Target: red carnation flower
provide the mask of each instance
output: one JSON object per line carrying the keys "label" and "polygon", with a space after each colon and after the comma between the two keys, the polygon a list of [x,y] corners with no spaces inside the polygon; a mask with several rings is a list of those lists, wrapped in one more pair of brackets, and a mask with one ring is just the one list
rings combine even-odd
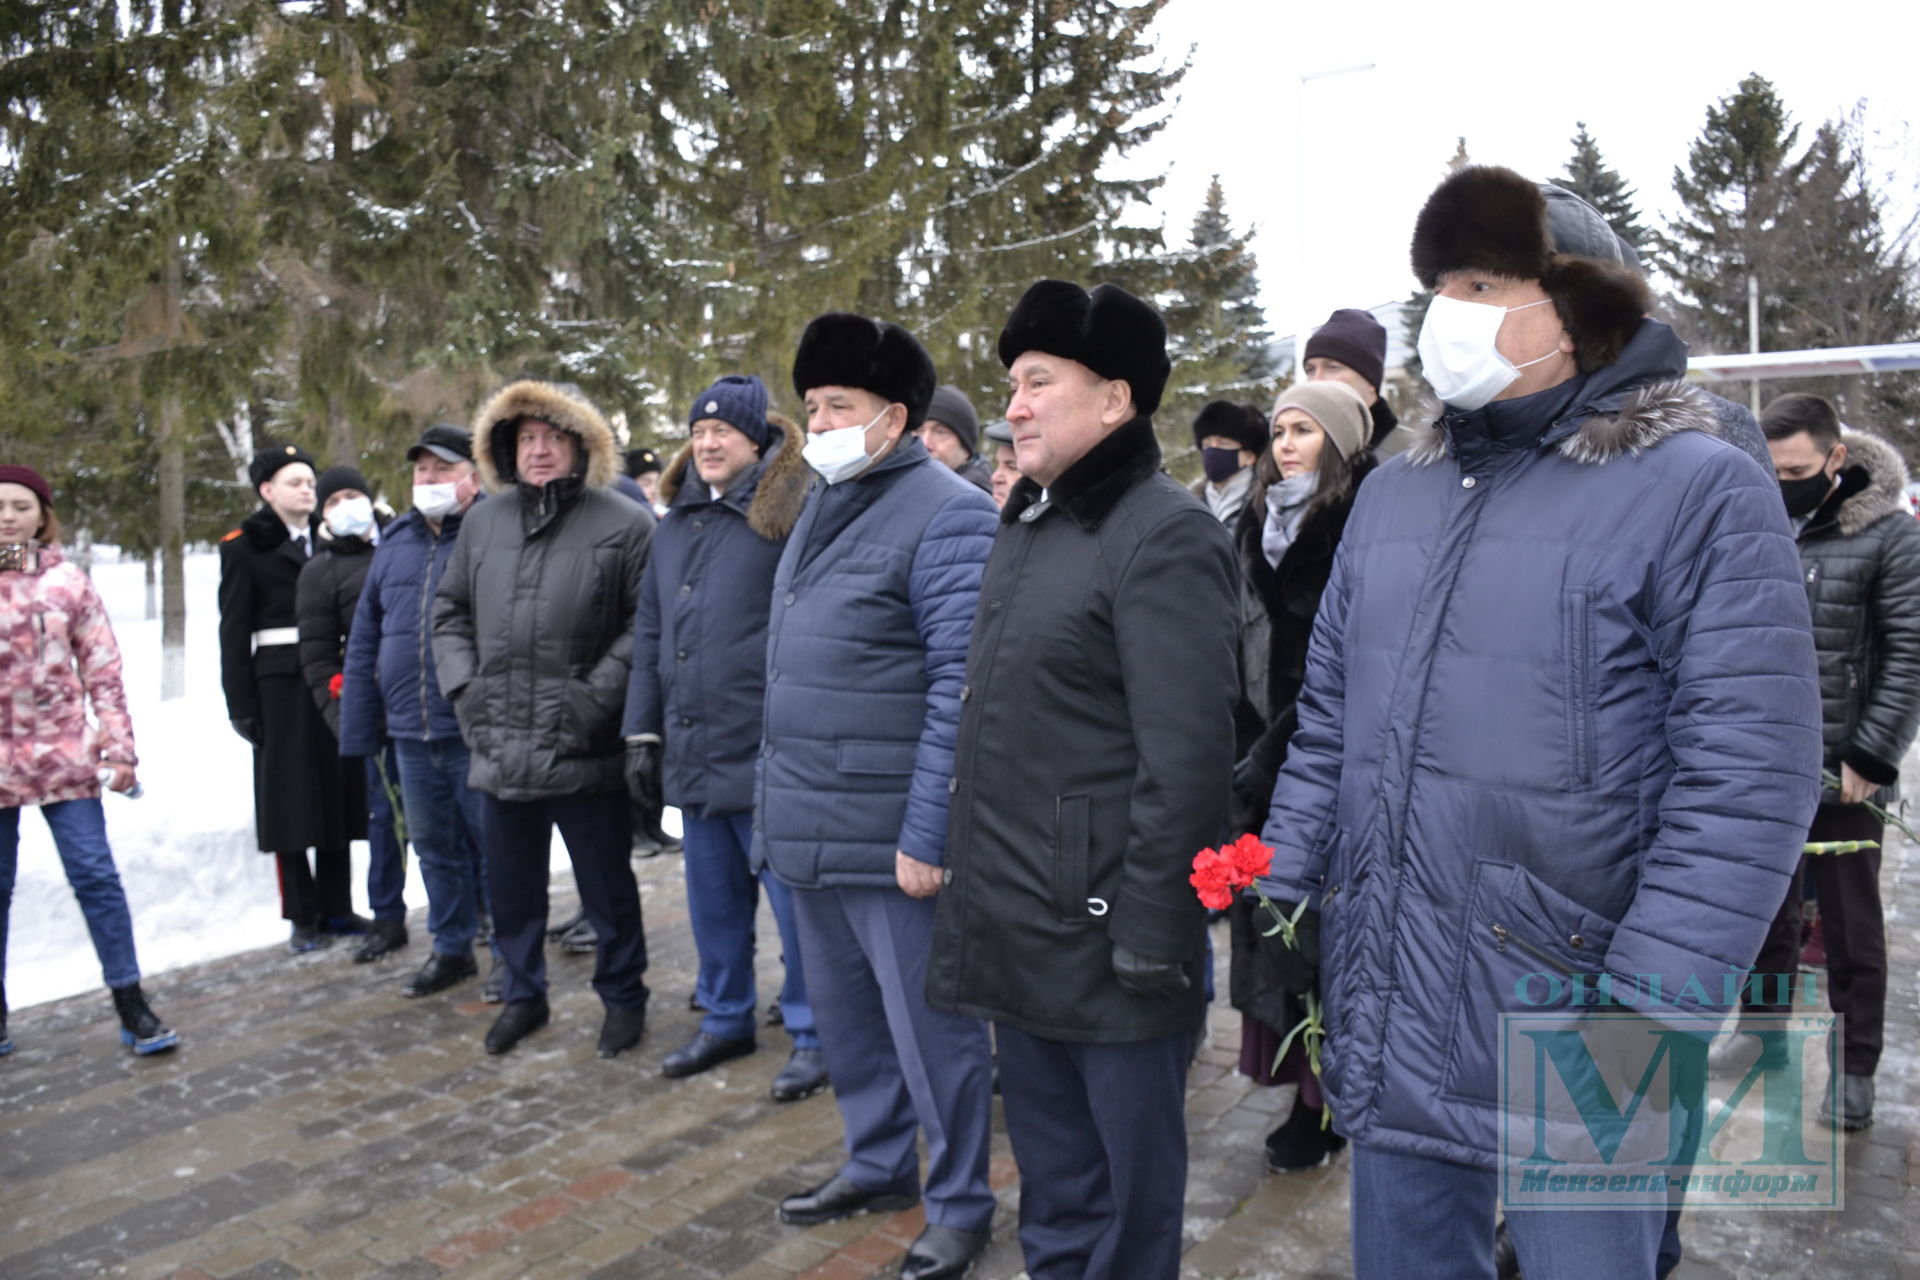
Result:
{"label": "red carnation flower", "polygon": [[330,696],[336,700],[340,699],[344,680],[343,673],[335,673],[330,679],[328,685]]}

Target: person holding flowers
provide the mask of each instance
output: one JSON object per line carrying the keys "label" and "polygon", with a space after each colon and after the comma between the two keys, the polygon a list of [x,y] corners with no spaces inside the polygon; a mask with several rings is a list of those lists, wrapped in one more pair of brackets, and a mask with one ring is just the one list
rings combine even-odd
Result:
{"label": "person holding flowers", "polygon": [[[1340,380],[1307,381],[1282,392],[1271,416],[1271,439],[1256,461],[1253,492],[1234,529],[1240,574],[1242,703],[1238,719],[1241,748],[1233,777],[1233,827],[1236,832],[1255,831],[1261,826],[1296,719],[1295,706],[1305,670],[1313,623],[1357,490],[1374,465],[1369,408],[1361,395]],[[1314,1167],[1346,1145],[1326,1121],[1317,1081],[1309,1070],[1303,1044],[1292,1044],[1283,1062],[1274,1060],[1282,1040],[1305,1014],[1301,998],[1312,992],[1311,978],[1285,965],[1286,947],[1250,899],[1240,898],[1229,911],[1233,951],[1229,995],[1244,1017],[1240,1070],[1262,1084],[1295,1084],[1296,1096],[1286,1120],[1265,1138],[1267,1166],[1276,1173]]]}
{"label": "person holding flowers", "polygon": [[[1356,1277],[1489,1278],[1502,1167],[1501,1014],[1543,1011],[1520,993],[1543,968],[1583,977],[1578,989],[1636,997],[1630,1015],[1686,1038],[1724,1014],[1726,978],[1752,963],[1798,858],[1819,793],[1820,703],[1806,592],[1777,484],[1723,432],[1721,402],[1685,382],[1686,346],[1648,313],[1651,296],[1631,254],[1585,201],[1502,168],[1473,166],[1448,176],[1418,215],[1411,248],[1416,277],[1436,292],[1419,339],[1424,374],[1441,402],[1410,449],[1379,467],[1357,495],[1316,619],[1292,733],[1261,838],[1275,849],[1265,896],[1316,913],[1326,1027],[1323,1086],[1336,1128],[1352,1143],[1352,1242]],[[1614,1208],[1508,1207],[1507,1220],[1527,1280],[1654,1276],[1669,1209],[1663,1196]],[[1555,1007],[1586,1027],[1589,1007],[1566,982]]]}

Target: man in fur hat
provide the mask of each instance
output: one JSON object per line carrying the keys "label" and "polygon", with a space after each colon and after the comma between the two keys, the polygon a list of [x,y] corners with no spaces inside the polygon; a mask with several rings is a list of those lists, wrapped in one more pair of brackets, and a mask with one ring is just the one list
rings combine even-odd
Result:
{"label": "man in fur hat", "polygon": [[634,627],[634,653],[624,721],[629,789],[643,811],[670,802],[682,812],[688,906],[700,964],[696,996],[703,1015],[697,1034],[663,1061],[663,1075],[675,1078],[697,1074],[755,1050],[755,920],[763,889],[781,936],[786,980],[779,997],[781,1020],[795,1047],[770,1089],[776,1101],[795,1101],[825,1088],[827,1077],[810,1009],[789,888],[751,859],[754,771],[761,745],[768,623],[774,570],[803,505],[809,480],[795,423],[769,411],[766,387],[757,376],[727,376],[694,398],[689,421],[690,442],[668,466],[658,489],[668,511],[653,539]]}
{"label": "man in fur hat", "polygon": [[636,884],[629,860],[630,810],[623,779],[620,713],[629,677],[633,620],[653,516],[612,489],[622,463],[610,425],[577,388],[522,377],[494,393],[475,416],[474,457],[487,488],[499,496],[469,509],[433,603],[433,654],[441,690],[451,701],[471,757],[469,784],[481,794],[481,827],[496,942],[505,965],[504,1008],[483,1039],[487,1053],[504,1053],[549,1020],[544,954],[550,833],[558,824],[572,862],[582,904],[598,938],[593,986],[607,1010],[597,1044],[600,1057],[614,1057],[637,1043],[644,1029],[646,948]]}
{"label": "man in fur hat", "polygon": [[1022,475],[1004,508],[975,618],[955,755],[947,882],[940,895],[928,996],[937,1007],[994,1021],[1006,1122],[1021,1174],[1020,1241],[1034,1280],[1103,1276],[1173,1280],[1179,1270],[1187,1150],[1183,1111],[1186,1070],[1204,1013],[1204,911],[1188,880],[1195,854],[1223,834],[1234,755],[1233,709],[1238,695],[1236,574],[1228,532],[1209,510],[1164,473],[1151,419],[1169,372],[1164,323],[1150,306],[1118,288],[1043,279],[1024,294],[998,339],[1013,389],[1007,412]]}
{"label": "man in fur hat", "polygon": [[1191,492],[1203,500],[1225,528],[1232,529],[1249,498],[1254,481],[1253,466],[1260,451],[1268,446],[1268,427],[1264,415],[1252,406],[1214,399],[1203,406],[1191,426],[1194,443],[1201,456],[1203,474],[1190,485]]}
{"label": "man in fur hat", "polygon": [[[995,526],[988,496],[930,456],[913,431],[924,422],[936,383],[932,359],[906,330],[846,312],[815,317],[801,338],[791,377],[809,418],[804,456],[820,478],[786,544],[773,578],[757,808],[759,853],[791,889],[809,996],[844,1127],[847,1161],[830,1179],[780,1203],[780,1219],[797,1226],[910,1207],[925,1193],[926,1227],[902,1261],[902,1280],[961,1276],[987,1242],[995,1199],[987,1181],[991,1112],[991,1058],[984,1024],[929,1007],[925,993],[929,938],[949,850],[947,827],[954,733],[961,703],[967,636]],[[929,1153],[922,1182],[916,1137],[923,1132]]]}
{"label": "man in fur hat", "polygon": [[253,748],[256,825],[259,848],[276,856],[283,915],[291,924],[290,948],[295,954],[325,947],[334,935],[366,933],[372,923],[352,912],[350,841],[366,837],[367,816],[358,767],[342,764],[332,733],[309,694],[301,670],[296,602],[298,581],[313,552],[316,483],[313,457],[295,445],[262,448],[248,469],[263,505],[222,539],[219,632],[223,684],[231,725]]}
{"label": "man in fur hat", "polygon": [[[1501,1097],[1502,1013],[1561,1013],[1615,1091],[1645,1089],[1643,1113],[1682,1122],[1697,1111],[1708,1039],[1788,884],[1818,795],[1820,708],[1806,596],[1777,484],[1726,437],[1723,405],[1685,382],[1685,344],[1648,312],[1647,286],[1603,218],[1575,196],[1500,168],[1468,167],[1444,180],[1419,214],[1411,246],[1415,275],[1437,293],[1419,339],[1425,375],[1441,403],[1418,424],[1419,442],[1377,469],[1360,491],[1319,610],[1294,734],[1263,835],[1275,847],[1268,896],[1315,909],[1326,1027],[1323,1082],[1334,1126],[1352,1142],[1353,1248],[1359,1278],[1491,1276],[1505,1125],[1532,1125]],[[1667,1212],[1664,1175],[1611,1211],[1507,1205],[1512,1236],[1526,1277],[1653,1277]],[[1610,1172],[1666,1172],[1667,1125],[1609,1158]],[[1654,1044],[1675,1049],[1663,1082],[1643,1080]],[[1583,1131],[1579,1119],[1556,1112],[1555,1140]],[[1606,991],[1631,1014],[1588,1009]]]}

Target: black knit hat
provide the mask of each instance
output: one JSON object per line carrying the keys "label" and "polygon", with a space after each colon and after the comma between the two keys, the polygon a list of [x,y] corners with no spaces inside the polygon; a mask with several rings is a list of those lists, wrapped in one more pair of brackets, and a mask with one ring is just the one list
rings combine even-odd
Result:
{"label": "black knit hat", "polygon": [[936,421],[948,427],[960,441],[969,454],[976,453],[979,428],[977,415],[970,401],[958,387],[943,384],[935,389],[926,415],[929,420]]}
{"label": "black knit hat", "polygon": [[1368,311],[1357,309],[1339,309],[1307,340],[1302,360],[1324,357],[1337,361],[1358,373],[1377,391],[1382,384],[1387,347],[1387,333],[1383,325]]}
{"label": "black knit hat", "polygon": [[659,473],[663,471],[663,465],[656,451],[649,448],[639,448],[625,451],[625,473],[630,478],[636,478],[647,473]]}
{"label": "black knit hat", "polygon": [[317,477],[315,512],[316,517],[323,513],[329,498],[344,490],[354,490],[372,497],[372,489],[365,477],[357,468],[346,465],[339,465],[327,469]]}
{"label": "black knit hat", "polygon": [[1410,251],[1415,276],[1430,290],[1447,271],[1476,270],[1513,279],[1537,280],[1548,295],[1574,345],[1578,370],[1584,374],[1613,363],[1651,309],[1651,296],[1633,253],[1593,208],[1574,194],[1548,184],[1537,184],[1510,170],[1492,166],[1468,166],[1448,177],[1430,196],[1417,218]]}
{"label": "black knit hat", "polygon": [[1213,400],[1204,405],[1194,419],[1192,429],[1195,448],[1201,448],[1203,439],[1212,436],[1222,436],[1232,439],[1245,451],[1257,453],[1268,446],[1270,435],[1266,418],[1254,407],[1223,400]]}
{"label": "black knit hat", "polygon": [[302,463],[317,471],[315,459],[304,450],[294,444],[264,447],[255,454],[249,466],[249,478],[255,489],[272,479],[282,468],[297,463]]}
{"label": "black knit hat", "polygon": [[801,398],[814,387],[839,386],[864,390],[907,408],[906,430],[915,430],[923,421],[937,381],[933,361],[921,343],[902,327],[845,312],[830,312],[811,320],[799,343],[792,370],[793,389]]}
{"label": "black knit hat", "polygon": [[766,416],[769,397],[764,383],[755,375],[726,375],[695,398],[689,411],[688,426],[708,418],[724,422],[748,437],[756,447],[765,447],[769,432]]}
{"label": "black knit hat", "polygon": [[1165,322],[1153,307],[1113,284],[1100,284],[1090,292],[1071,282],[1045,278],[1030,287],[1016,305],[998,339],[998,355],[1008,368],[1027,351],[1039,351],[1077,361],[1104,379],[1124,380],[1129,384],[1135,409],[1142,415],[1151,415],[1157,408],[1170,373]]}

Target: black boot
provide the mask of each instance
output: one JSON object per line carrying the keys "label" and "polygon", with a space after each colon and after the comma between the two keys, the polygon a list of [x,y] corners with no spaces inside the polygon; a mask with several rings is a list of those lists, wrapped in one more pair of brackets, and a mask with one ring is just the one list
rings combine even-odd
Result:
{"label": "black boot", "polygon": [[7,1029],[8,1015],[4,987],[0,985],[0,1056],[4,1056],[12,1051],[14,1046]]}
{"label": "black boot", "polygon": [[592,954],[597,950],[598,936],[593,926],[582,913],[573,927],[564,933],[558,941],[563,954],[572,955]]}
{"label": "black boot", "polygon": [[304,925],[295,923],[292,927],[288,946],[291,953],[297,955],[324,949],[331,945],[331,938],[321,930],[317,923]]}
{"label": "black boot", "polygon": [[360,945],[353,954],[354,963],[369,963],[407,946],[409,939],[404,921],[376,920]]}
{"label": "black boot", "polygon": [[1324,1109],[1303,1106],[1296,1096],[1293,1108],[1286,1121],[1266,1138],[1266,1159],[1268,1170],[1275,1173],[1293,1172],[1316,1167],[1345,1147],[1347,1140],[1323,1125]]}
{"label": "black boot", "polygon": [[483,1039],[484,1050],[490,1055],[498,1055],[509,1051],[530,1033],[546,1025],[549,1019],[549,1005],[543,996],[508,1002]]}
{"label": "black boot", "polygon": [[112,989],[112,998],[122,1025],[121,1039],[138,1057],[173,1050],[179,1043],[179,1036],[160,1021],[150,1008],[139,984]]}
{"label": "black boot", "polygon": [[546,931],[546,936],[548,940],[557,942],[567,934],[585,921],[585,911],[581,909],[558,925],[550,926]]}

